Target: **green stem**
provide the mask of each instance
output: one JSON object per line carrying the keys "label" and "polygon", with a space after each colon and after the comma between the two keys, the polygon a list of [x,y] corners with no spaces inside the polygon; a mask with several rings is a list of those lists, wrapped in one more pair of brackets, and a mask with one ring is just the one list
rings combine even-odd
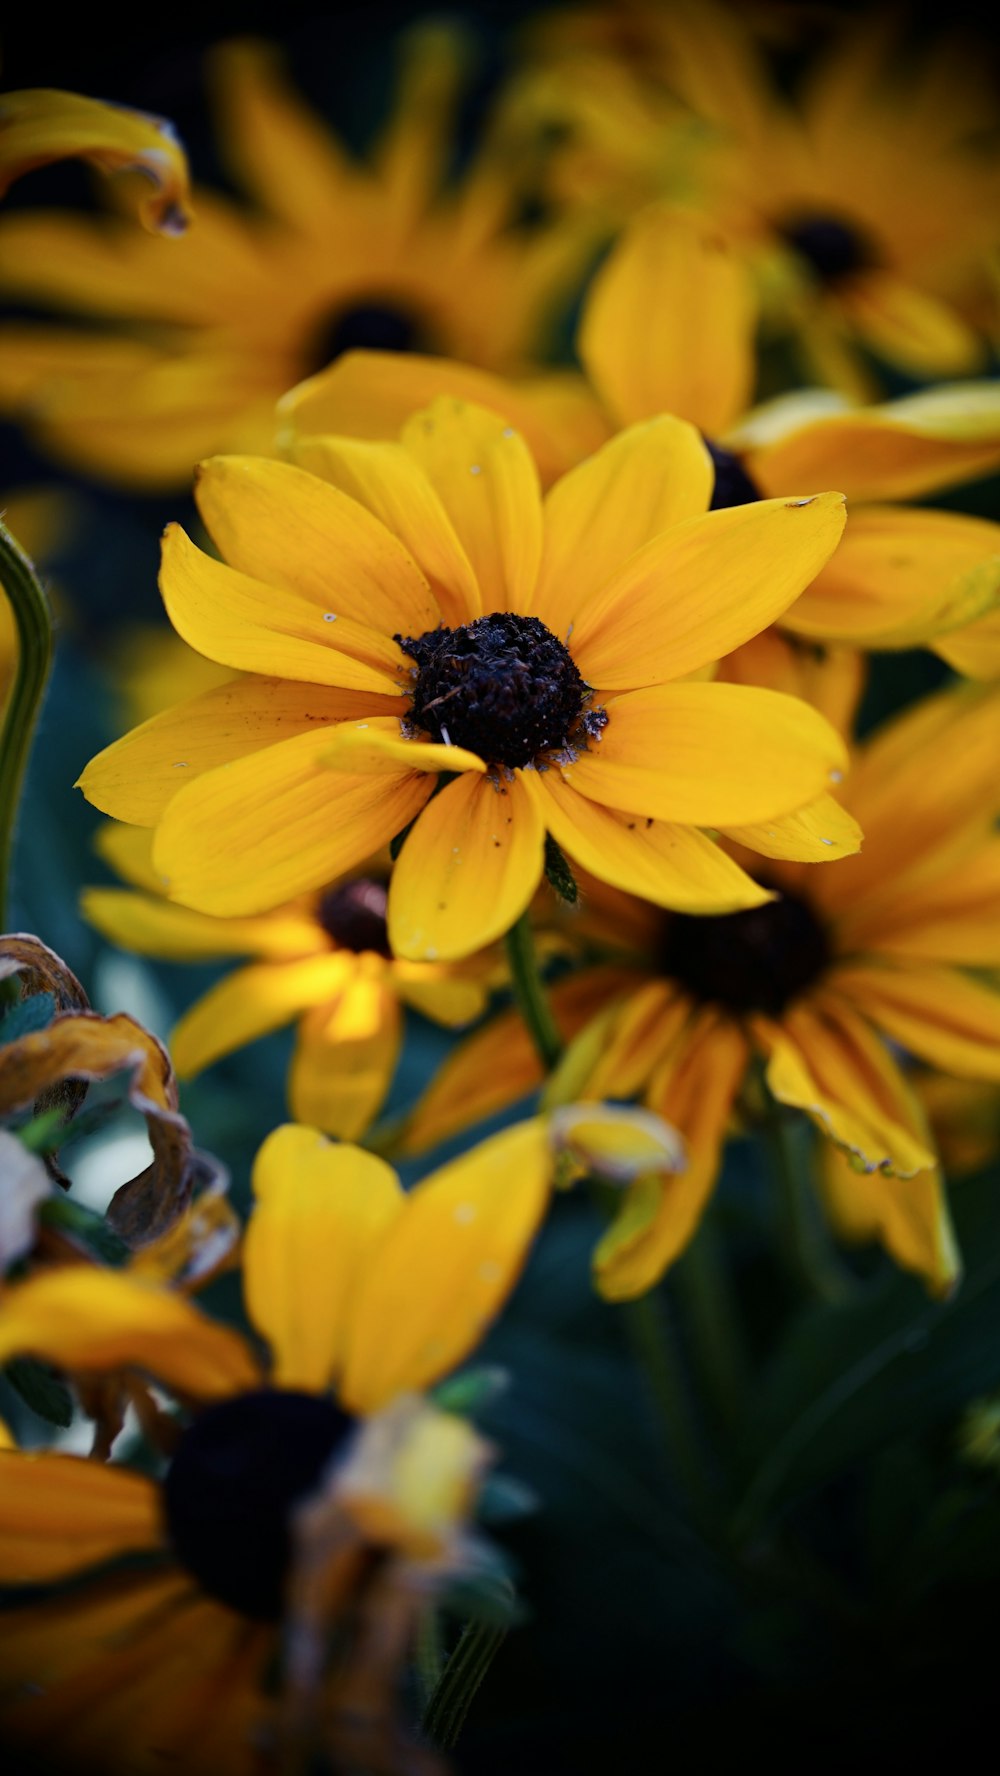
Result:
{"label": "green stem", "polygon": [[428,1708],[441,1680],[444,1666],[444,1655],[439,1611],[431,1602],[420,1619],[416,1641],[416,1662],[424,1706]]}
{"label": "green stem", "polygon": [[690,1331],[694,1360],[722,1424],[728,1430],[738,1430],[745,1423],[749,1381],[746,1346],[730,1288],[724,1255],[710,1220],[706,1219],[674,1268],[673,1279],[684,1323]]}
{"label": "green stem", "polygon": [[0,580],[9,600],[16,626],[17,656],[14,675],[0,736],[0,929],[6,929],[14,829],[26,766],[51,664],[52,648],[52,624],[48,601],[28,558],[4,525],[0,521]]}
{"label": "green stem", "polygon": [[464,1628],[456,1649],[449,1659],[425,1709],[422,1723],[423,1731],[432,1744],[444,1751],[452,1749],[457,1742],[474,1698],[506,1636],[507,1629],[483,1622],[468,1622]]}
{"label": "green stem", "polygon": [[685,1495],[693,1521],[703,1530],[712,1528],[714,1514],[710,1506],[714,1488],[711,1461],[700,1436],[692,1409],[690,1392],[662,1300],[654,1291],[621,1305],[633,1348],[655,1407],[670,1463]]}
{"label": "green stem", "polygon": [[843,1304],[855,1292],[851,1280],[831,1250],[807,1181],[792,1147],[793,1126],[790,1119],[774,1105],[764,1125],[775,1184],[780,1239],[789,1272],[804,1294],[834,1304]]}
{"label": "green stem", "polygon": [[561,1057],[562,1041],[551,1011],[538,967],[529,912],[525,912],[511,928],[504,939],[511,974],[513,993],[524,1022],[547,1074],[552,1072]]}

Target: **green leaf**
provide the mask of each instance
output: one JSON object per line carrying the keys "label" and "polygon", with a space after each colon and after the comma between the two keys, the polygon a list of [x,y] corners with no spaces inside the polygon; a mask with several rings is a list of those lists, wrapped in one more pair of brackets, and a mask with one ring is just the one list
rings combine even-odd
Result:
{"label": "green leaf", "polygon": [[463,1371],[438,1385],[433,1391],[434,1402],[441,1410],[462,1416],[471,1416],[494,1401],[508,1386],[509,1376],[503,1367],[480,1365]]}
{"label": "green leaf", "polygon": [[61,1428],[67,1428],[72,1421],[74,1410],[72,1397],[65,1384],[51,1367],[33,1358],[17,1358],[6,1365],[3,1372],[13,1388],[33,1411],[48,1422]]}
{"label": "green leaf", "polygon": [[579,897],[578,887],[571,866],[557,842],[551,834],[545,834],[544,870],[546,878],[557,895],[567,904],[575,905]]}
{"label": "green leaf", "polygon": [[55,996],[50,992],[44,991],[20,1000],[0,1019],[0,1045],[9,1044],[48,1026],[55,1014],[56,1008]]}

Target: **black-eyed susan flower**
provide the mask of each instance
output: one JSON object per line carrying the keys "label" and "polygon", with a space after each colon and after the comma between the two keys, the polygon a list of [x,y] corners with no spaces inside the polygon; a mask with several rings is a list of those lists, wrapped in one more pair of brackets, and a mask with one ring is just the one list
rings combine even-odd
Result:
{"label": "black-eyed susan flower", "polygon": [[[712,920],[671,914],[593,886],[591,919],[604,910],[604,944],[643,972],[614,982],[589,1025],[574,1011],[576,1031],[563,1064],[563,1085],[574,1097],[638,1097],[683,1132],[689,1165],[674,1178],[634,1186],[633,1200],[596,1254],[597,1281],[609,1297],[631,1296],[648,1288],[691,1239],[708,1200],[753,1055],[762,1057],[771,1094],[806,1114],[835,1147],[823,1178],[824,1196],[837,1227],[851,1238],[880,1238],[898,1263],[923,1275],[935,1291],[951,1286],[959,1268],[927,1115],[903,1061],[910,1055],[944,1076],[1000,1082],[1000,998],[994,981],[973,971],[995,967],[1000,949],[1000,850],[995,829],[1000,710],[995,692],[949,689],[894,720],[858,749],[843,796],[865,827],[865,849],[833,869],[816,871],[774,855],[754,872],[773,893],[767,903]],[[496,1076],[504,1034],[488,1024],[450,1057],[408,1126],[407,1143],[418,1150],[460,1128],[471,1076]],[[540,1069],[525,1055],[514,1086],[520,1095],[541,1083]],[[586,1004],[585,971],[576,990]]]}
{"label": "black-eyed susan flower", "polygon": [[465,403],[443,400],[408,422],[398,446],[327,440],[321,457],[326,480],[289,464],[249,458],[217,458],[202,467],[197,500],[223,561],[205,555],[175,526],[167,534],[161,585],[172,623],[193,647],[249,675],[148,723],[94,759],[80,781],[88,797],[117,818],[156,827],[152,859],[172,900],[221,916],[256,912],[330,883],[409,827],[388,891],[388,932],[393,953],[411,962],[461,958],[505,932],[526,908],[541,878],[546,831],[585,868],[686,912],[721,911],[758,902],[762,893],[701,828],[736,827],[751,845],[755,826],[822,802],[822,820],[838,823],[826,789],[845,761],[840,737],[808,706],[772,691],[683,680],[765,627],[800,593],[834,550],[844,518],[839,494],[803,495],[709,514],[712,462],[695,429],[667,417],[626,431],[560,481],[542,503],[535,465],[522,437],[499,417]]}
{"label": "black-eyed susan flower", "polygon": [[[0,1316],[0,1354],[26,1353],[94,1374],[130,1367],[152,1374],[185,1407],[163,1478],[60,1454],[0,1451],[0,1535],[4,1584],[19,1588],[10,1608],[0,1609],[0,1699],[5,1743],[90,1768],[137,1772],[177,1758],[191,1771],[259,1772],[309,1742],[335,1764],[369,1765],[375,1747],[393,1746],[400,1669],[438,1578],[474,1558],[465,1523],[487,1451],[470,1427],[419,1396],[467,1355],[512,1288],[547,1201],[553,1160],[548,1130],[538,1120],[506,1131],[403,1194],[389,1166],[357,1148],[330,1145],[317,1131],[291,1124],[268,1137],[254,1164],[255,1206],[244,1243],[244,1295],[250,1320],[270,1350],[266,1366],[238,1333],[213,1323],[180,1296],[117,1274],[82,1269],[36,1278],[7,1291]],[[405,1769],[402,1743],[378,1768]]]}
{"label": "black-eyed susan flower", "polygon": [[708,442],[714,468],[713,509],[817,486],[837,486],[850,502],[850,523],[833,559],[780,619],[782,628],[809,638],[886,651],[925,644],[970,677],[1000,674],[1000,525],[983,518],[901,504],[983,474],[1000,463],[1000,390],[994,382],[942,386],[876,406],[856,407],[828,390],[803,390],[747,411],[753,380],[753,305],[745,271],[727,243],[703,223],[654,207],[643,212],[627,227],[593,282],[583,311],[577,344],[590,385],[555,391],[541,378],[514,386],[458,365],[422,359],[409,362],[404,380],[392,380],[389,362],[375,353],[350,356],[289,394],[282,403],[285,448],[292,459],[308,465],[323,449],[314,439],[328,431],[384,428],[387,436],[416,402],[445,393],[473,397],[493,410],[514,412],[541,466],[555,479],[617,429],[670,412],[698,426]]}
{"label": "black-eyed susan flower", "polygon": [[[707,0],[633,9],[628,45],[584,53],[556,48],[544,75],[533,79],[525,107],[526,128],[542,114],[567,126],[555,157],[554,190],[564,201],[622,217],[657,196],[709,221],[752,270],[767,325],[791,333],[811,373],[858,396],[871,391],[864,351],[918,376],[963,373],[983,357],[983,332],[991,314],[989,260],[996,247],[1000,164],[996,100],[983,67],[954,41],[914,46],[887,11],[841,22],[810,60],[792,95],[783,90],[744,10]],[[689,128],[678,128],[678,104],[688,109]]]}
{"label": "black-eyed susan flower", "polygon": [[209,961],[242,954],[254,959],[208,991],[185,1013],[170,1036],[170,1051],[179,1076],[184,1079],[268,1032],[297,1019],[297,1042],[288,1077],[288,1103],[294,1117],[344,1139],[357,1139],[378,1114],[391,1084],[402,1041],[404,1008],[410,1008],[449,1028],[469,1023],[479,1017],[500,974],[495,956],[449,964],[396,960],[389,949],[386,920],[388,860],[302,900],[255,917],[223,919],[166,901],[150,861],[149,830],[118,825],[104,829],[98,844],[104,855],[133,888],[91,888],[83,894],[84,915],[116,945],[173,961]]}
{"label": "black-eyed susan flower", "polygon": [[232,42],[215,51],[210,66],[218,105],[222,154],[254,208],[202,187],[195,195],[197,222],[183,242],[164,245],[115,220],[28,213],[9,217],[0,230],[0,290],[70,320],[59,324],[9,323],[0,333],[0,402],[51,454],[91,473],[131,487],[186,485],[194,463],[215,449],[271,449],[274,401],[285,389],[350,346],[437,350],[511,370],[536,353],[580,262],[580,236],[575,224],[530,230],[514,227],[520,196],[516,171],[500,146],[487,141],[458,184],[448,185],[452,127],[462,80],[461,45],[450,30],[427,26],[403,39],[404,68],[395,111],[366,160],[358,162],[286,85],[273,55],[259,45]]}
{"label": "black-eyed susan flower", "polygon": [[0,94],[0,199],[16,179],[35,169],[65,158],[82,158],[106,173],[137,171],[156,188],[154,194],[146,193],[139,206],[140,217],[148,229],[168,235],[181,234],[188,224],[189,177],[185,156],[169,122],[161,118],[73,93],[49,89],[29,89]]}

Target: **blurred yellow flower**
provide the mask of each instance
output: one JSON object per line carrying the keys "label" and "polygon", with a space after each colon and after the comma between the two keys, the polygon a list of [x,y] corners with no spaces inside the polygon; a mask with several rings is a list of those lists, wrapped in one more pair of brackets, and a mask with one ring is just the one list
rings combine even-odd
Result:
{"label": "blurred yellow flower", "polygon": [[152,856],[171,899],[220,916],[257,912],[337,879],[415,821],[393,871],[387,907],[392,953],[412,962],[462,958],[506,932],[528,905],[542,876],[545,832],[586,868],[684,911],[728,910],[760,901],[759,888],[699,828],[737,826],[752,844],[752,823],[783,818],[818,800],[845,759],[840,738],[806,705],[770,690],[677,681],[739,645],[784,611],[833,552],[844,520],[841,496],[828,493],[707,514],[712,462],[694,429],[668,417],[625,432],[560,482],[542,505],[536,468],[523,439],[500,418],[468,404],[443,400],[408,423],[399,446],[326,439],[317,475],[266,459],[217,458],[202,466],[196,497],[225,565],[202,553],[176,526],[167,530],[161,586],[174,627],[204,654],[252,674],[149,722],[93,760],[80,782],[89,798],[116,818],[157,828]]}

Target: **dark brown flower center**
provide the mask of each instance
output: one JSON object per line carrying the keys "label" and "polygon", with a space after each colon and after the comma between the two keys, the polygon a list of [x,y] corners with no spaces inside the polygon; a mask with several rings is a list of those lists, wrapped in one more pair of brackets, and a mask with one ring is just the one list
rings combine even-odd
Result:
{"label": "dark brown flower center", "polygon": [[759,488],[746,469],[740,456],[705,437],[704,442],[714,465],[715,475],[713,494],[709,510],[718,510],[754,502],[763,497]]}
{"label": "dark brown flower center", "polygon": [[804,259],[819,282],[831,288],[857,272],[868,269],[877,263],[877,254],[872,243],[859,228],[836,215],[820,213],[806,213],[790,218],[780,230],[786,242]]}
{"label": "dark brown flower center", "polygon": [[292,1391],[264,1389],[227,1400],[204,1411],[182,1436],[162,1488],[169,1537],[176,1557],[207,1592],[241,1614],[260,1620],[280,1619],[291,1551],[291,1518],[294,1506],[318,1485],[331,1459],[356,1422],[326,1398]]}
{"label": "dark brown flower center", "polygon": [[324,368],[349,350],[364,350],[399,353],[418,352],[432,354],[441,350],[441,343],[425,316],[404,302],[391,298],[373,296],[356,301],[323,317],[315,324],[304,354],[310,368],[317,370]]}
{"label": "dark brown flower center", "polygon": [[319,902],[316,915],[320,924],[337,946],[357,953],[372,952],[388,958],[392,956],[387,933],[387,885],[382,881],[364,876],[327,891]]}
{"label": "dark brown flower center", "polygon": [[412,699],[407,730],[474,751],[491,766],[513,769],[548,759],[573,758],[604,730],[608,718],[602,709],[589,707],[590,691],[567,649],[538,618],[496,612],[455,629],[441,627],[417,637],[394,637],[414,662]]}
{"label": "dark brown flower center", "polygon": [[832,958],[827,935],[806,899],[783,892],[778,900],[720,917],[672,914],[667,921],[661,958],[663,972],[680,981],[699,1000],[717,1003],[736,1013],[756,1012],[776,1017],[821,975]]}

